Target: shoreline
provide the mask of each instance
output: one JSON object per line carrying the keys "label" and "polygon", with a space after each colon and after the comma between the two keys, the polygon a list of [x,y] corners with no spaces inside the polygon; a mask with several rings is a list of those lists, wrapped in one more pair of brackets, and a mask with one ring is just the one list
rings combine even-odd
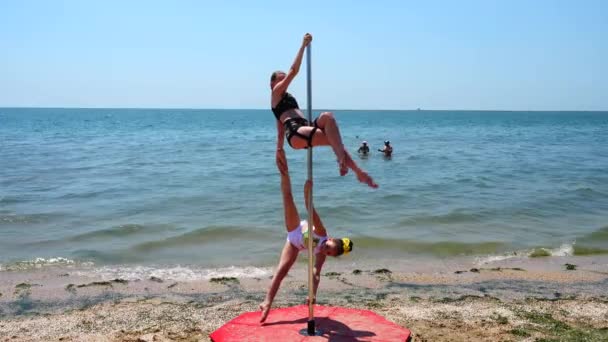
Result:
{"label": "shoreline", "polygon": [[[510,259],[478,265],[474,263],[444,263],[433,269],[413,269],[405,263],[394,267],[331,266],[324,270],[318,296],[318,304],[368,309],[412,330],[415,341],[489,341],[496,340],[517,341],[545,337],[577,335],[597,342],[608,337],[608,261],[602,257],[560,257],[519,260]],[[256,311],[270,282],[269,276],[257,277],[217,277],[187,281],[179,281],[151,276],[144,279],[112,279],[82,275],[75,268],[53,267],[21,271],[3,271],[0,283],[0,341],[46,341],[51,340],[74,341],[88,340],[101,341],[209,341],[208,335],[231,319],[246,311]],[[274,308],[302,304],[307,292],[306,268],[298,263],[285,280],[275,300]]]}

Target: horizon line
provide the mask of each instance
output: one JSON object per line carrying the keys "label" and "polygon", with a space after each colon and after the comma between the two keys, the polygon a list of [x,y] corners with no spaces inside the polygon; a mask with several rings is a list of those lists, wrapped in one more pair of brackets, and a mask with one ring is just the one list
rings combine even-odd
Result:
{"label": "horizon line", "polygon": [[[430,112],[453,111],[462,112],[466,111],[475,112],[608,112],[608,109],[579,110],[567,109],[494,109],[425,109],[421,108],[407,109],[372,109],[368,108],[356,109],[350,109],[342,108],[338,109],[334,108],[331,109],[323,108],[313,109],[313,111],[394,111],[421,112],[425,111]],[[125,107],[111,106],[107,107],[93,106],[89,107],[69,106],[0,106],[0,109],[103,109],[144,110],[254,110],[259,111],[266,110],[270,111],[270,109],[264,108],[240,108],[188,107]],[[302,108],[300,109],[304,110],[307,108]]]}

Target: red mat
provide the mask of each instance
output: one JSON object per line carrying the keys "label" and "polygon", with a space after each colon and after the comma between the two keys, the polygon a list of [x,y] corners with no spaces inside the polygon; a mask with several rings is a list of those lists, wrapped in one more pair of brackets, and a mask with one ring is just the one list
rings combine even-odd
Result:
{"label": "red mat", "polygon": [[346,342],[356,341],[363,342],[403,342],[410,341],[411,331],[387,320],[372,311],[315,305],[314,310],[316,329],[320,331],[322,335],[318,336],[308,336],[300,334],[300,330],[307,328],[308,314],[308,305],[300,305],[295,307],[272,309],[264,324],[259,323],[261,312],[249,312],[242,314],[224,325],[210,335],[213,342],[268,342],[272,341],[289,342],[319,341]]}

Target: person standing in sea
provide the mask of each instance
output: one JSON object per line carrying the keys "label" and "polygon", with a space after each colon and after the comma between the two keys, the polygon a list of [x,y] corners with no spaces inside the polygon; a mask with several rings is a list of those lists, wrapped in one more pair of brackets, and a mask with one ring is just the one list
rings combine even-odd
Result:
{"label": "person standing in sea", "polygon": [[378,151],[384,153],[384,157],[390,158],[392,156],[393,148],[390,144],[390,140],[389,142],[388,140],[384,142],[384,146],[385,145],[382,149],[378,149]]}
{"label": "person standing in sea", "polygon": [[370,153],[369,152],[370,150],[367,141],[363,141],[359,148],[358,149],[358,153],[364,156],[365,156]]}

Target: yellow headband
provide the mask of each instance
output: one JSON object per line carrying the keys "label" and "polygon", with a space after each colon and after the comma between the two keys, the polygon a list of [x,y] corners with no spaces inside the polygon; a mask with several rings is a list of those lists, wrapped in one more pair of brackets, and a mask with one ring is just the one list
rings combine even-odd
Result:
{"label": "yellow headband", "polygon": [[348,254],[351,250],[350,248],[350,244],[351,242],[349,238],[341,238],[342,242],[344,254]]}

